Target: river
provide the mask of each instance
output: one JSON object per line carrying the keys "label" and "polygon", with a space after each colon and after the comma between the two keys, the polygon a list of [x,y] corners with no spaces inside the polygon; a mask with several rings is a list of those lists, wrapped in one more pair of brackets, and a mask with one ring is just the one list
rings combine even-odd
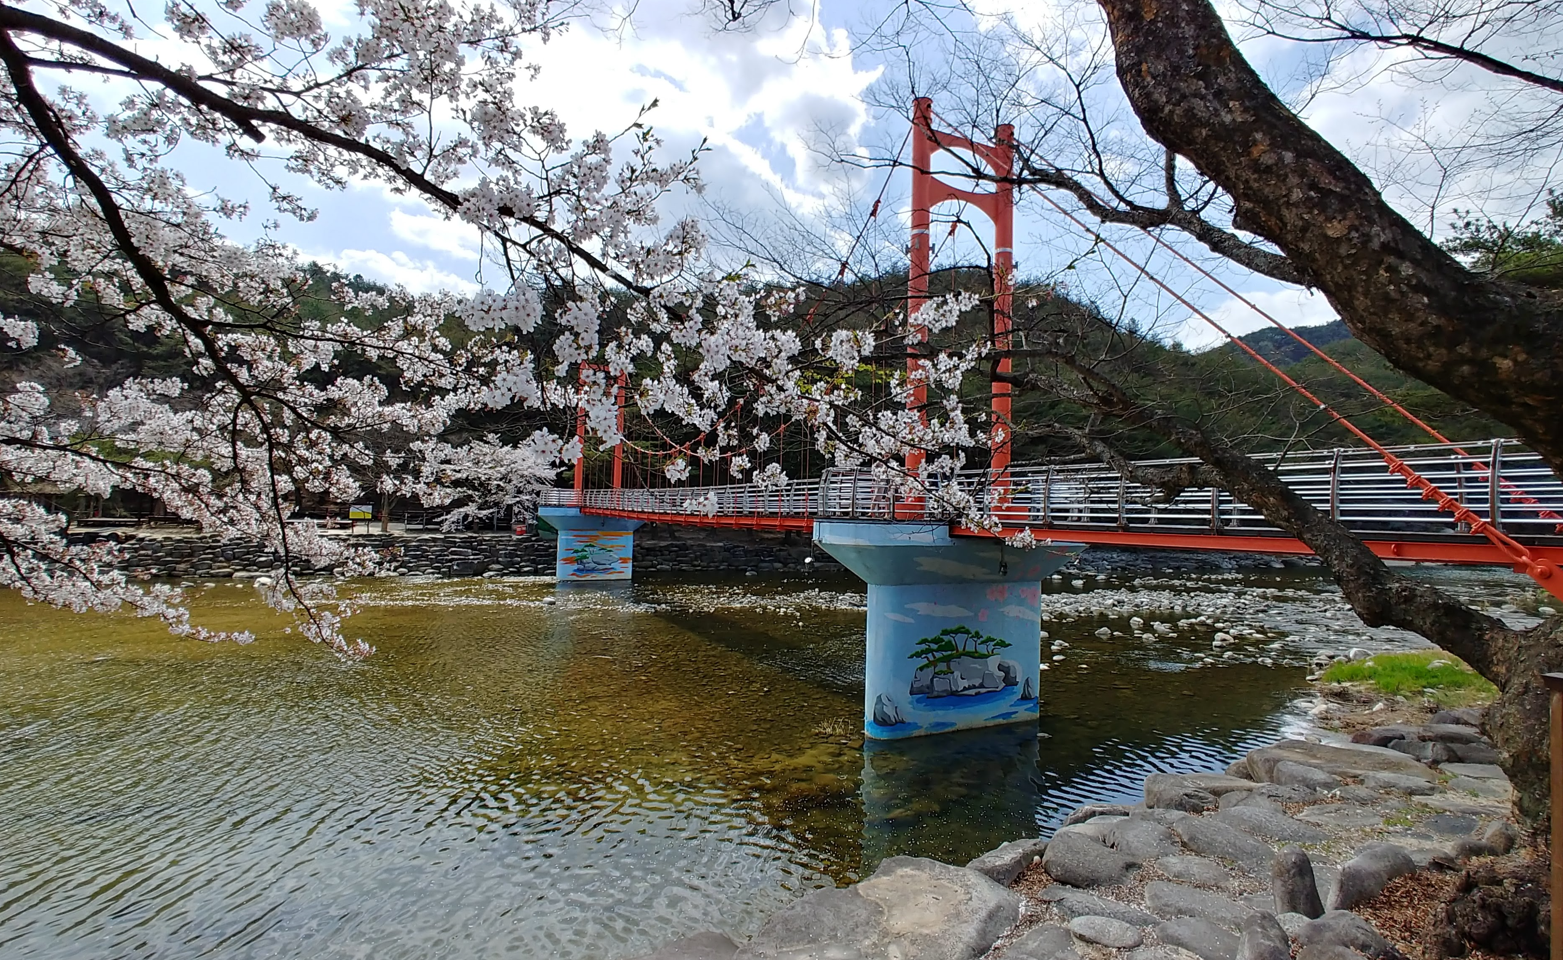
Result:
{"label": "river", "polygon": [[[906,853],[962,862],[1003,841],[1049,829],[1075,804],[1131,797],[1149,771],[1212,769],[1304,722],[1294,705],[1314,650],[1419,646],[1409,635],[1364,629],[1316,571],[1063,579],[1046,583],[1041,724],[880,744],[861,741],[864,587],[842,576],[704,579],[652,573],[621,589],[560,591],[545,578],[361,582],[354,630],[378,648],[365,662],[343,662],[285,632],[244,583],[194,584],[200,622],[258,631],[247,647],[172,638],[153,622],[31,607],[9,591],[0,600],[0,954],[8,958],[615,958],[650,949],[673,937],[715,927],[741,938],[800,891],[859,878],[886,856]],[[1527,583],[1504,572],[1434,573],[1465,595],[1524,604]],[[1231,647],[1213,651],[1212,635],[1222,627],[1238,635]]]}

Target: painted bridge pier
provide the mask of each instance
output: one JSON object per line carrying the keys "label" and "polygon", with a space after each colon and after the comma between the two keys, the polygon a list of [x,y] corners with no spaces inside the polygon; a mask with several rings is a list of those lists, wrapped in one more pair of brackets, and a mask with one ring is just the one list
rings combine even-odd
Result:
{"label": "painted bridge pier", "polygon": [[557,532],[555,577],[560,584],[631,580],[633,569],[633,532],[642,525],[642,521],[628,518],[587,514],[577,507],[557,507],[543,506],[538,511],[539,522]]}
{"label": "painted bridge pier", "polygon": [[887,740],[1037,720],[1040,686],[1040,583],[1082,549],[1079,545],[1050,545],[1019,551],[994,538],[951,538],[948,524],[817,521],[814,527],[814,543],[868,583],[864,709],[864,731],[869,738]]}

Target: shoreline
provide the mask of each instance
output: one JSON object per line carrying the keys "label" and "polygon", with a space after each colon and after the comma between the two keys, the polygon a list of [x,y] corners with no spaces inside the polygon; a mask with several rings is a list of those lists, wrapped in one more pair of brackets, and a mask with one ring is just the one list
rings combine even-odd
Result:
{"label": "shoreline", "polygon": [[1470,862],[1497,863],[1520,847],[1521,836],[1510,815],[1511,787],[1496,765],[1459,760],[1455,750],[1477,757],[1492,747],[1480,731],[1480,709],[1460,708],[1428,714],[1421,702],[1392,717],[1371,709],[1329,717],[1353,732],[1313,726],[1298,739],[1286,739],[1253,750],[1221,772],[1149,775],[1139,804],[1089,804],[1076,808],[1050,838],[1017,838],[961,866],[915,857],[890,857],[869,877],[852,886],[814,891],[779,911],[744,945],[712,930],[679,940],[634,960],[823,960],[837,958],[927,960],[1289,960],[1398,960],[1421,955],[1421,936],[1439,936],[1433,915]]}

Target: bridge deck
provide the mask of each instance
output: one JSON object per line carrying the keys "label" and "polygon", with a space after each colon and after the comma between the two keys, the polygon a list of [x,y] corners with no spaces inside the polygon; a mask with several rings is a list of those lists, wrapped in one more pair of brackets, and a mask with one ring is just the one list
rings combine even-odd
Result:
{"label": "bridge deck", "polygon": [[[1215,488],[1191,488],[1164,502],[1151,488],[1128,482],[1106,464],[1016,465],[997,478],[975,470],[930,485],[928,497],[910,500],[895,497],[890,483],[863,471],[831,470],[821,477],[769,487],[747,484],[705,487],[549,491],[543,505],[579,507],[585,512],[682,525],[808,531],[816,520],[953,522],[962,514],[953,504],[973,497],[1001,526],[1001,536],[1029,529],[1038,537],[1105,545],[1309,554],[1307,546],[1272,526],[1253,509]],[[1508,563],[1502,553],[1387,472],[1384,461],[1371,451],[1352,449],[1264,457],[1293,490],[1361,536],[1380,557],[1460,563]],[[1476,444],[1407,446],[1393,451],[1414,469],[1499,529],[1554,562],[1563,562],[1563,486],[1537,455],[1508,440]],[[967,528],[955,522],[952,533],[988,537],[994,532]],[[1147,461],[1143,466],[1166,466],[1194,461]]]}

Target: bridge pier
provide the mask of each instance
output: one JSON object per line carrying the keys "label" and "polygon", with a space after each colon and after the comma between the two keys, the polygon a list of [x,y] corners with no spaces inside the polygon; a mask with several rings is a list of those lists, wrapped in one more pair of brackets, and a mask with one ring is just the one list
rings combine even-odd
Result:
{"label": "bridge pier", "polygon": [[817,521],[814,530],[814,542],[868,583],[867,648],[865,672],[864,726],[867,737],[884,741],[1037,719],[1040,684],[1040,583],[1082,549],[1079,545],[1046,545],[1027,550],[1008,547],[996,538],[951,537],[946,524]]}
{"label": "bridge pier", "polygon": [[539,521],[557,530],[556,577],[560,583],[630,580],[632,573],[633,549],[633,531],[642,525],[642,521],[618,517],[589,515],[574,507],[541,507],[538,511]]}

